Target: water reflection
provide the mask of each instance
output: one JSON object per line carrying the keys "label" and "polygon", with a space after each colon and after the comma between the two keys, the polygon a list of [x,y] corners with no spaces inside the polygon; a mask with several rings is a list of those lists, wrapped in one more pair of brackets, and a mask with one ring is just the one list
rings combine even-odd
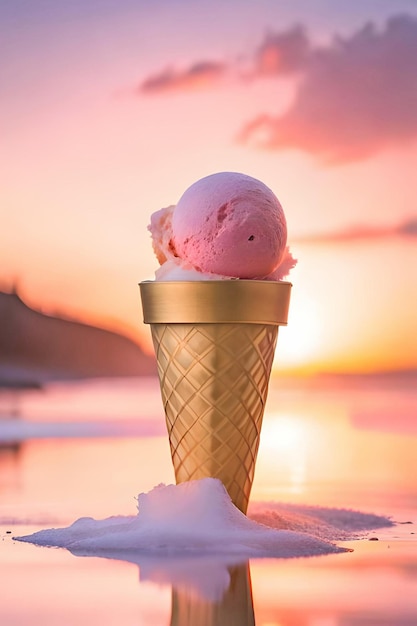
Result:
{"label": "water reflection", "polygon": [[17,418],[22,416],[22,403],[26,393],[27,393],[27,389],[12,389],[4,389],[0,388],[0,418],[4,417],[13,418]]}
{"label": "water reflection", "polygon": [[212,601],[194,594],[189,591],[173,587],[172,594],[172,603],[171,626],[255,626],[249,565],[249,563],[227,569],[231,579],[228,587],[219,601]]}
{"label": "water reflection", "polygon": [[[65,526],[82,515],[104,518],[114,514],[131,515],[136,513],[135,495],[160,483],[172,483],[173,475],[166,437],[136,429],[137,417],[161,421],[159,389],[147,385],[106,382],[0,396],[0,517],[3,521],[0,572],[2,583],[1,623],[25,624],[68,623],[89,626],[93,618],[103,626],[119,623],[136,623],[145,626],[253,624],[275,626],[410,626],[417,623],[417,548],[416,538],[417,482],[417,386],[391,388],[386,385],[363,384],[348,388],[334,387],[299,389],[272,385],[268,401],[252,499],[252,517],[270,524],[278,515],[281,529],[286,518],[279,503],[286,502],[292,529],[302,530],[308,510],[290,508],[299,505],[355,509],[389,516],[403,523],[383,532],[373,525],[378,541],[348,542],[355,552],[308,559],[263,559],[248,563],[208,559],[137,558],[131,553],[101,555],[113,561],[73,558],[64,550],[49,550],[12,542],[7,530],[18,536],[39,530],[39,526]],[[109,420],[118,427],[113,439],[103,437],[102,421]],[[267,520],[261,520],[256,503],[268,501],[270,513]],[[85,436],[94,421],[96,439]],[[18,529],[18,521],[29,520],[31,527]],[[20,443],[13,443],[12,432],[18,434]],[[11,415],[20,413],[20,419],[10,419]],[[296,527],[294,513],[300,513]]]}
{"label": "water reflection", "polygon": [[[249,561],[239,562],[239,557],[207,557],[195,555],[187,558],[171,557],[162,558],[128,551],[109,551],[93,554],[108,559],[128,562],[139,566],[139,584],[151,583],[160,587],[171,585],[172,594],[170,626],[254,626],[255,622]],[[93,556],[88,552],[74,549],[69,550],[75,556]]]}
{"label": "water reflection", "polygon": [[357,541],[350,543],[354,551],[337,557],[331,556],[304,561],[263,561],[251,562],[251,573],[256,621],[259,625],[290,626],[407,626],[417,624],[417,610],[416,543],[393,538],[400,532],[405,539],[410,531],[390,531],[384,535],[378,533],[381,541]]}
{"label": "water reflection", "polygon": [[[11,488],[5,504],[23,510],[26,518],[34,512],[31,508],[41,506],[48,514],[54,501],[54,516],[65,509],[68,521],[82,515],[107,516],[117,512],[129,514],[134,495],[161,482],[171,483],[173,476],[157,380],[128,382],[115,380],[52,386],[44,391],[0,392],[0,443],[26,442],[21,452],[0,454],[0,470],[3,486],[7,483]],[[397,380],[395,385],[365,378],[346,382],[335,380],[320,384],[316,381],[284,382],[279,378],[272,380],[266,410],[251,501],[280,501],[371,510],[386,515],[396,508],[412,509],[417,505],[416,473],[417,469],[417,387],[413,382]],[[21,414],[19,419],[10,418],[13,411]],[[105,441],[111,435],[114,439]]]}
{"label": "water reflection", "polygon": [[[139,584],[144,590],[153,588],[160,595],[165,587],[171,587],[171,605],[166,620],[154,622],[152,626],[167,624],[171,626],[256,626],[324,626],[343,626],[382,625],[409,626],[416,623],[417,611],[416,544],[408,541],[412,525],[406,525],[381,533],[379,542],[361,541],[348,542],[354,550],[341,555],[317,557],[307,559],[257,559],[250,562],[240,562],[218,557],[160,558],[128,552],[101,553],[101,557],[135,564],[139,570]],[[88,556],[76,551],[72,552],[77,556]]]}
{"label": "water reflection", "polygon": [[13,442],[8,443],[0,443],[0,491],[12,489],[18,489],[20,485],[20,479],[19,468],[22,452],[22,444]]}

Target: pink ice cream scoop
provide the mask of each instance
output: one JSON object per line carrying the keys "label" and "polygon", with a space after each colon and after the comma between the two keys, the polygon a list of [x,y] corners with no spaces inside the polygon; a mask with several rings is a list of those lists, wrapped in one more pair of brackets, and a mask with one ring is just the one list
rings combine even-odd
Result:
{"label": "pink ice cream scoop", "polygon": [[221,172],[198,180],[185,191],[176,205],[163,209],[152,215],[150,228],[156,255],[162,266],[157,273],[157,280],[224,278],[259,279],[279,280],[284,277],[296,263],[286,246],[287,236],[286,220],[280,203],[272,191],[261,181],[243,174],[231,172]]}

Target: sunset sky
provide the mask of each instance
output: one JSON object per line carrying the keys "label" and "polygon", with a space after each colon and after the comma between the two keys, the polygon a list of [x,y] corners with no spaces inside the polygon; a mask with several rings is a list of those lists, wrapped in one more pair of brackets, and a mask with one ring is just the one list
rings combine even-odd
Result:
{"label": "sunset sky", "polygon": [[336,371],[363,372],[417,367],[417,3],[413,0],[294,0],[290,2],[235,0],[67,0],[6,0],[0,3],[0,95],[1,169],[0,289],[9,290],[16,280],[23,299],[46,312],[64,314],[124,332],[149,346],[149,329],[142,325],[138,281],[152,278],[156,265],[147,228],[150,213],[177,201],[185,189],[197,179],[219,170],[240,171],[263,180],[278,195],[288,216],[289,244],[299,263],[289,278],[294,285],[288,327],[280,331],[276,368],[297,372]]}

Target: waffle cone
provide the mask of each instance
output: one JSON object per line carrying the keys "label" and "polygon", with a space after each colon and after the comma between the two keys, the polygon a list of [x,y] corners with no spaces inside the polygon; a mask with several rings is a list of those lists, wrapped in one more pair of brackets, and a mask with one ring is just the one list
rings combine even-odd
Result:
{"label": "waffle cone", "polygon": [[[234,312],[224,312],[221,298],[213,307],[206,299],[204,310],[198,313],[199,299],[189,311],[181,294],[173,300],[174,312],[163,312],[164,302],[155,303],[153,299],[157,290],[166,295],[167,290],[173,295],[176,285],[193,300],[203,284],[215,294],[217,284],[223,291],[225,286],[240,285],[239,291],[254,284],[253,281],[222,281],[222,283],[141,283],[142,299],[146,321],[150,322],[158,367],[158,371],[174,470],[177,483],[208,477],[218,478],[223,482],[233,502],[242,512],[246,513],[253,480],[271,368],[273,362],[279,324],[287,321],[276,311],[277,297],[271,300],[275,307],[275,317],[285,321],[255,320],[256,306],[265,306],[265,301],[253,302],[249,297],[245,311],[232,296]],[[185,309],[180,312],[184,322],[166,320],[173,315],[178,315],[178,307]],[[286,289],[286,310],[290,291]],[[158,288],[149,296],[151,285]],[[193,317],[202,317],[202,322],[195,322]],[[284,283],[269,283],[276,288]],[[149,309],[152,320],[147,320]]]}

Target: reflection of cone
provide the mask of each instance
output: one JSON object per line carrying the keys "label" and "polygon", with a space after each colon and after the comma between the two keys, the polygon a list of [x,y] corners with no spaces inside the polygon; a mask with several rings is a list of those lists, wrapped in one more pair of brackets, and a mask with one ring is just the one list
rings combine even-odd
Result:
{"label": "reflection of cone", "polygon": [[172,603],[171,626],[255,626],[249,565],[244,564],[229,568],[230,580],[229,586],[223,597],[218,601],[209,601],[192,594],[186,590],[173,589],[172,596]]}
{"label": "reflection of cone", "polygon": [[150,323],[158,364],[158,370],[176,480],[180,482],[207,477],[220,478],[236,506],[246,513],[253,478],[263,416],[279,324],[286,324],[291,284],[282,282],[246,281],[209,281],[188,283],[140,283],[145,322]]}

